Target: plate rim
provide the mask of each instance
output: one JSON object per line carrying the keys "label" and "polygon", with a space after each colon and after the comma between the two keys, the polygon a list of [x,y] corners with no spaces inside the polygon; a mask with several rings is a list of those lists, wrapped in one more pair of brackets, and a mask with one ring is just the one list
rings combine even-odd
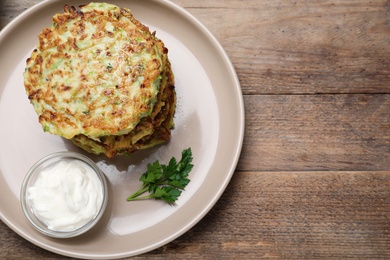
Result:
{"label": "plate rim", "polygon": [[[216,37],[194,16],[182,7],[168,0],[148,0],[149,2],[153,2],[180,13],[193,24],[200,28],[200,29],[212,42],[213,46],[217,47],[222,59],[228,67],[236,89],[238,96],[235,96],[238,100],[239,111],[238,111],[240,122],[236,122],[239,124],[237,145],[233,155],[234,161],[232,161],[227,172],[225,180],[216,192],[217,195],[210,199],[206,206],[193,218],[185,226],[180,228],[179,231],[173,233],[163,241],[138,250],[137,252],[132,251],[131,253],[107,255],[103,257],[109,257],[120,258],[138,255],[158,248],[172,241],[185,233],[199,222],[211,209],[220,198],[228,185],[235,171],[242,150],[245,128],[245,111],[243,97],[239,80],[233,65],[228,55]],[[43,244],[35,238],[27,235],[22,231],[20,227],[14,225],[11,220],[5,218],[2,211],[0,209],[0,220],[20,236],[35,245],[51,252],[66,256],[84,258],[90,258],[92,255],[79,254]],[[12,32],[13,28],[24,21],[24,19],[31,14],[35,13],[39,8],[44,8],[53,0],[45,0],[27,9],[18,15],[3,28],[0,32],[0,43],[5,38],[8,32]]]}

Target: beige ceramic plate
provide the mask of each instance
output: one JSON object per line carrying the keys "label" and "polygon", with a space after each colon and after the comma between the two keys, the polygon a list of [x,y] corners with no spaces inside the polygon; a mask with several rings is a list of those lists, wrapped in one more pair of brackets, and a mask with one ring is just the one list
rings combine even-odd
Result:
{"label": "beige ceramic plate", "polygon": [[[0,137],[0,214],[1,220],[24,238],[41,247],[56,253],[73,257],[102,259],[134,256],[157,248],[173,240],[191,228],[208,212],[222,194],[231,178],[238,160],[242,144],[244,128],[244,111],[241,90],[235,71],[223,49],[210,32],[188,13],[169,1],[153,0],[135,0],[109,1],[114,4],[131,9],[135,17],[157,32],[157,36],[163,40],[169,49],[169,55],[176,78],[176,86],[178,98],[178,109],[175,117],[176,125],[171,141],[167,144],[146,151],[140,152],[131,157],[119,157],[109,160],[101,156],[88,155],[105,173],[109,181],[109,192],[110,196],[106,213],[97,227],[81,237],[63,240],[46,237],[35,230],[24,217],[19,200],[20,187],[25,174],[32,165],[39,159],[50,153],[65,150],[81,152],[68,141],[43,132],[38,122],[37,117],[24,92],[22,73],[24,69],[25,61],[37,42],[37,36],[42,28],[51,24],[51,17],[57,12],[62,12],[65,3],[77,6],[81,1],[46,1],[28,10],[11,22],[0,34]],[[125,202],[126,198],[140,186],[138,178],[146,168],[146,164],[158,159],[165,164],[172,156],[180,157],[181,151],[188,146],[192,148],[195,166],[190,176],[192,180],[174,208],[159,201]]]}

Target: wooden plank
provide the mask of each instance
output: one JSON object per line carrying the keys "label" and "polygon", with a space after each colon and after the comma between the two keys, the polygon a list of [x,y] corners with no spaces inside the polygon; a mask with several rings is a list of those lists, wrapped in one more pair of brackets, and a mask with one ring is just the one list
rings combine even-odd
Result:
{"label": "wooden plank", "polygon": [[6,0],[1,0],[0,3],[0,30],[17,16],[25,10],[30,7],[38,3],[43,1],[41,0],[22,0],[18,1]]}
{"label": "wooden plank", "polygon": [[390,170],[390,95],[381,95],[256,95],[244,97],[246,109],[246,129],[242,153],[237,169],[241,171],[277,171],[302,170]]}
{"label": "wooden plank", "polygon": [[[263,256],[293,259],[310,259],[316,257],[327,258],[366,257],[370,258],[390,256],[390,172],[237,172],[221,199],[213,209],[199,225],[172,244],[160,250],[166,253],[193,250],[191,256],[198,254],[200,258],[214,259],[219,258],[223,259],[254,258]],[[201,248],[190,248],[193,243]]]}
{"label": "wooden plank", "polygon": [[[188,232],[169,244],[153,251],[135,258],[136,259],[166,258],[193,259],[257,259],[261,257],[275,257],[292,259],[333,258],[380,258],[385,259],[390,257],[390,171],[376,172],[236,172],[226,191],[207,216]],[[61,257],[45,251],[33,245],[19,237],[1,223],[0,228],[3,232],[0,236],[0,258],[11,259],[14,255],[23,258],[46,257],[59,260]],[[1,247],[6,244],[12,247]]]}
{"label": "wooden plank", "polygon": [[390,44],[390,29],[388,21],[390,9],[387,1],[383,0],[373,1],[295,1],[291,2],[281,1],[244,1],[240,3],[233,1],[199,1],[191,5],[185,1],[174,1],[183,5],[203,23],[219,40],[226,50],[236,68],[245,94],[334,93],[390,93]]}

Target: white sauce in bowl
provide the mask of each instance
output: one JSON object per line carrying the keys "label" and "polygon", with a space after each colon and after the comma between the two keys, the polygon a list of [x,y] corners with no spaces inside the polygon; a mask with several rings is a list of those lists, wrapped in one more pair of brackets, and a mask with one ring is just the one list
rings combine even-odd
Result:
{"label": "white sauce in bowl", "polygon": [[75,230],[83,226],[91,220],[98,214],[103,202],[103,189],[102,184],[96,172],[87,164],[79,160],[63,160],[40,172],[33,186],[29,187],[27,191],[27,199],[30,201],[36,217],[46,224],[49,229],[56,231],[70,231]]}

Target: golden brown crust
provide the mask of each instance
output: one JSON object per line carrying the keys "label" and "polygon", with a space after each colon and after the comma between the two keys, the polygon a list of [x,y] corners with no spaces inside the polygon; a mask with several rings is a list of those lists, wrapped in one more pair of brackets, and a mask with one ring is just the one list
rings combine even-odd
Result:
{"label": "golden brown crust", "polygon": [[52,26],[44,29],[38,37],[39,43],[28,59],[24,75],[26,92],[38,115],[44,130],[72,140],[74,144],[90,152],[97,154],[103,153],[108,157],[123,154],[129,154],[140,149],[144,149],[166,141],[170,138],[176,103],[176,95],[174,85],[174,77],[168,57],[168,50],[149,28],[136,20],[128,9],[102,3],[92,3],[81,6],[79,10],[72,6],[65,5],[63,13],[54,15]]}
{"label": "golden brown crust", "polygon": [[119,136],[103,136],[96,140],[91,139],[84,135],[78,135],[72,138],[72,142],[78,146],[92,153],[104,153],[107,157],[111,158],[117,155],[126,154],[130,154],[141,149],[145,149],[169,140],[171,133],[171,129],[173,126],[173,119],[175,111],[176,101],[175,87],[173,86],[174,77],[171,70],[168,68],[164,76],[165,80],[162,85],[164,90],[159,93],[159,101],[155,106],[151,115],[142,119],[137,125],[134,130],[127,134]]}
{"label": "golden brown crust", "polygon": [[151,113],[159,92],[161,76],[166,66],[166,56],[167,50],[162,42],[155,37],[148,28],[135,19],[129,10],[109,5],[103,6],[93,6],[89,4],[78,9],[65,5],[63,14],[58,14],[53,17],[53,25],[43,30],[39,37],[39,44],[27,61],[27,69],[25,75],[25,85],[28,96],[39,116],[39,120],[46,131],[68,138],[81,134],[94,138],[107,135],[120,135],[128,133],[136,126],[140,119]]}

